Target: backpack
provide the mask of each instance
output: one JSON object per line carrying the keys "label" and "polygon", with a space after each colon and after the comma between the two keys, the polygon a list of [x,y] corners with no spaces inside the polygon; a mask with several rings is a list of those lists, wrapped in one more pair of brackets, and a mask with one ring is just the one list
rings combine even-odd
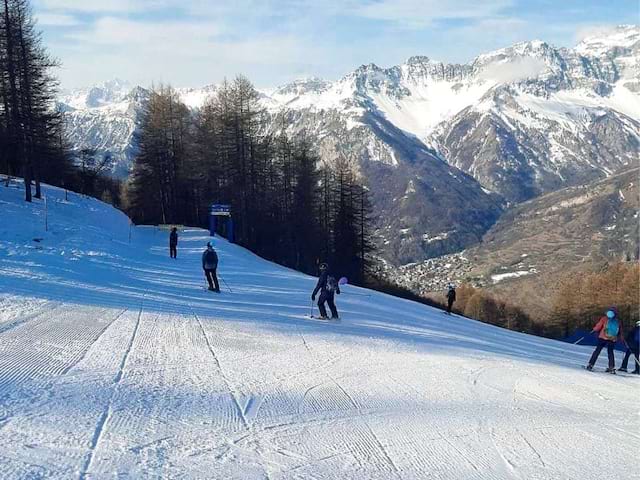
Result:
{"label": "backpack", "polygon": [[206,253],[205,258],[205,263],[208,265],[217,265],[217,257],[216,253],[212,250],[208,250]]}
{"label": "backpack", "polygon": [[325,289],[328,292],[335,292],[337,289],[337,282],[334,276],[328,276],[327,279]]}
{"label": "backpack", "polygon": [[607,320],[605,327],[604,332],[607,337],[611,339],[615,339],[619,334],[620,326],[617,317]]}

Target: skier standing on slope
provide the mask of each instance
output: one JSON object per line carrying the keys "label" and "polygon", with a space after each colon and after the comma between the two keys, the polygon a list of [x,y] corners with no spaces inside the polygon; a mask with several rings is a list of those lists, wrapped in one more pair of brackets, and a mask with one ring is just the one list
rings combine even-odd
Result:
{"label": "skier standing on slope", "polygon": [[627,372],[629,358],[633,355],[635,362],[635,367],[632,373],[636,374],[640,374],[640,361],[639,357],[640,349],[640,321],[638,321],[635,326],[627,335],[625,341],[627,349],[620,368],[618,371]]}
{"label": "skier standing on slope", "polygon": [[448,290],[446,294],[447,300],[447,308],[446,313],[450,315],[452,310],[453,303],[454,303],[456,299],[456,295],[455,286],[451,283],[449,283],[448,288]]}
{"label": "skier standing on slope", "polygon": [[169,241],[170,253],[170,257],[176,259],[177,257],[177,251],[178,237],[177,228],[173,227],[170,234]]}
{"label": "skier standing on slope", "polygon": [[598,339],[598,343],[586,367],[587,370],[592,370],[602,349],[606,346],[608,355],[608,367],[605,372],[615,374],[615,368],[614,347],[615,343],[618,338],[622,339],[623,326],[621,321],[618,317],[618,312],[616,307],[612,307],[606,311],[605,316],[601,317],[598,322],[594,327],[591,333],[599,332]]}
{"label": "skier standing on slope", "polygon": [[202,267],[205,273],[206,278],[209,285],[208,289],[220,294],[220,290],[217,275],[218,257],[210,242],[207,245],[207,249],[203,252],[202,259]]}
{"label": "skier standing on slope", "polygon": [[334,301],[334,295],[340,293],[339,285],[335,277],[330,274],[328,265],[326,263],[322,263],[319,268],[320,274],[318,282],[311,296],[313,302],[315,299],[316,295],[319,291],[320,293],[318,304],[321,319],[328,319],[325,305],[325,301],[328,305],[332,314],[332,319],[340,319]]}

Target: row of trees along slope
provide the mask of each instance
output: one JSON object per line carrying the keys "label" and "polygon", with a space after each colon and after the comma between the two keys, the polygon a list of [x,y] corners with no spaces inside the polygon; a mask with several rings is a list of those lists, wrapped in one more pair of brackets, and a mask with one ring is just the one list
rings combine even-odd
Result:
{"label": "row of trees along slope", "polygon": [[214,203],[230,204],[233,212],[237,242],[266,258],[302,271],[314,272],[318,261],[328,261],[336,267],[336,272],[348,276],[351,281],[361,283],[365,280],[372,243],[370,239],[370,205],[367,191],[349,166],[347,158],[337,158],[330,168],[322,166],[311,139],[302,134],[292,138],[284,130],[268,131],[266,114],[259,105],[258,93],[246,78],[238,77],[233,81],[224,83],[196,114],[190,111],[171,87],[162,86],[152,91],[139,134],[139,153],[136,157],[128,190],[128,210],[135,222],[207,225],[209,204]]}
{"label": "row of trees along slope", "polygon": [[40,182],[60,183],[60,177],[72,166],[64,145],[60,115],[54,111],[57,82],[50,72],[58,64],[48,54],[43,45],[27,0],[2,0],[0,20],[0,171],[6,175],[24,176],[26,201],[31,201],[32,195],[31,185],[35,180],[35,197],[41,198]]}

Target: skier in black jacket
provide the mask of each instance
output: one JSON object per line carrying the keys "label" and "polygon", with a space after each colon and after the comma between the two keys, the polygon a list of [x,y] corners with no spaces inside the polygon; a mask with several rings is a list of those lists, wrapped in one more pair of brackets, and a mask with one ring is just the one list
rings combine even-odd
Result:
{"label": "skier in black jacket", "polygon": [[330,274],[328,266],[326,263],[322,263],[319,268],[320,274],[318,282],[312,294],[312,301],[315,301],[316,294],[320,292],[318,303],[321,319],[328,319],[325,306],[325,302],[327,303],[331,311],[332,319],[339,319],[338,312],[334,300],[334,294],[340,294],[339,285],[335,278]]}
{"label": "skier in black jacket", "polygon": [[455,287],[452,283],[448,285],[448,290],[446,295],[447,297],[447,309],[446,313],[451,315],[452,307],[452,306],[456,299],[456,294]]}
{"label": "skier in black jacket", "polygon": [[209,285],[208,289],[217,293],[220,293],[219,282],[218,284],[217,274],[218,258],[217,254],[210,243],[207,243],[207,249],[203,252],[202,259],[202,267],[205,273],[206,278]]}
{"label": "skier in black jacket", "polygon": [[177,228],[173,227],[170,234],[169,244],[170,248],[170,257],[176,259],[177,257],[177,251],[178,237]]}
{"label": "skier in black jacket", "polygon": [[618,371],[627,372],[629,358],[633,355],[635,362],[635,367],[632,373],[636,374],[640,374],[640,361],[639,357],[640,349],[640,321],[637,321],[634,329],[633,329],[626,335],[625,341],[627,349],[620,368]]}

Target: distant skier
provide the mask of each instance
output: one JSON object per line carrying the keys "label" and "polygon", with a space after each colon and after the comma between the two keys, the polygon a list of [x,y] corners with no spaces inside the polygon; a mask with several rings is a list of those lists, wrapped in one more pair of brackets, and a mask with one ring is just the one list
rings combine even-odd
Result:
{"label": "distant skier", "polygon": [[322,263],[319,267],[320,274],[318,282],[312,294],[312,301],[315,301],[316,295],[320,291],[320,295],[318,301],[318,305],[321,319],[328,319],[325,303],[327,303],[331,311],[332,319],[339,319],[338,312],[334,300],[334,295],[340,293],[339,285],[335,277],[330,274],[328,265],[326,263]]}
{"label": "distant skier", "polygon": [[176,259],[177,257],[177,251],[178,237],[177,228],[173,227],[170,234],[169,241],[170,253],[170,257]]}
{"label": "distant skier", "polygon": [[586,367],[587,370],[592,370],[602,349],[606,346],[608,357],[608,367],[605,372],[615,374],[615,366],[614,349],[615,343],[618,338],[622,339],[622,334],[623,328],[622,323],[618,316],[618,312],[616,307],[612,307],[606,311],[605,316],[601,317],[593,329],[591,333],[599,332],[598,339],[598,343]]}
{"label": "distant skier", "polygon": [[635,327],[627,335],[625,341],[627,349],[620,368],[618,371],[627,372],[629,358],[633,355],[635,362],[635,367],[632,373],[636,374],[640,374],[640,361],[639,357],[640,349],[640,321],[637,321]]}
{"label": "distant skier", "polygon": [[207,249],[203,252],[202,259],[202,267],[205,273],[206,278],[209,285],[208,289],[220,294],[220,290],[217,275],[218,257],[210,242],[207,245]]}
{"label": "distant skier", "polygon": [[447,308],[446,313],[450,315],[452,311],[452,306],[456,299],[456,293],[455,286],[451,283],[449,283],[448,288],[448,290],[446,294],[447,300]]}

